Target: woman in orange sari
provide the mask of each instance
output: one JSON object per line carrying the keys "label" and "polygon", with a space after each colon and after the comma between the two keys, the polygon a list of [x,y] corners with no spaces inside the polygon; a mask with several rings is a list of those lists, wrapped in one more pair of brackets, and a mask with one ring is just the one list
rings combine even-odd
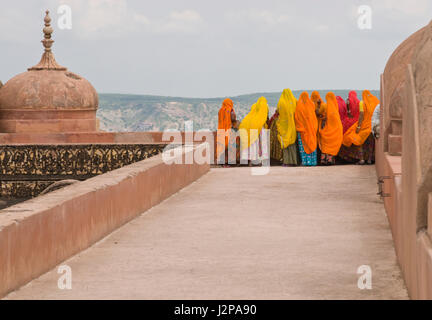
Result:
{"label": "woman in orange sari", "polygon": [[360,111],[360,115],[358,121],[351,126],[345,133],[343,139],[343,145],[354,150],[351,154],[353,160],[358,160],[358,164],[364,165],[365,163],[372,164],[374,160],[374,138],[372,132],[372,118],[375,110],[380,102],[378,98],[371,94],[369,90],[365,90],[362,94],[363,99],[360,103],[359,107]]}
{"label": "woman in orange sari", "polygon": [[335,164],[335,157],[338,153],[343,141],[343,128],[339,113],[339,109],[336,97],[333,92],[329,92],[326,96],[326,103],[324,108],[323,117],[319,124],[318,139],[319,143],[319,147],[321,151],[321,164],[327,165],[331,165]]}
{"label": "woman in orange sari", "polygon": [[320,106],[322,102],[322,100],[318,91],[313,91],[311,95],[311,99],[313,102],[315,106],[315,109],[318,109],[319,105]]}
{"label": "woman in orange sari", "polygon": [[[313,91],[311,95],[311,99],[313,102],[315,106],[315,110],[316,116],[318,120],[318,128],[325,124],[325,113],[327,106],[325,102],[321,99],[320,94],[318,91]],[[318,147],[317,151],[317,155],[318,159],[321,159],[321,151]]]}
{"label": "woman in orange sari", "polygon": [[303,166],[317,166],[317,137],[318,123],[315,111],[315,106],[307,92],[303,92],[297,102],[295,114],[295,124],[297,133],[299,149],[301,160]]}
{"label": "woman in orange sari", "polygon": [[[222,164],[226,167],[228,164],[228,154],[229,156],[228,147],[230,136],[231,130],[233,125],[236,121],[236,115],[234,111],[233,105],[233,101],[230,99],[225,99],[223,102],[218,114],[218,122],[217,145],[217,154],[218,164]],[[222,158],[224,154],[224,160]]]}
{"label": "woman in orange sari", "polygon": [[323,120],[324,120],[325,116],[326,105],[321,98],[319,92],[317,91],[313,91],[311,95],[311,99],[313,102],[315,106],[315,111],[318,119],[320,125]]}

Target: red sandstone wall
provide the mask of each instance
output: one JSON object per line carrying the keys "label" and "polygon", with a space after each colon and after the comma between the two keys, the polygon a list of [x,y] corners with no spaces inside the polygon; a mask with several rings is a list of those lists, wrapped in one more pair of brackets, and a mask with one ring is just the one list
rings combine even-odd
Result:
{"label": "red sandstone wall", "polygon": [[[0,144],[57,144],[80,143],[95,144],[102,143],[158,143],[163,142],[163,132],[87,132],[83,133],[0,133]],[[206,138],[198,138],[198,133],[193,133],[194,138],[194,142],[204,142]],[[215,132],[208,132],[209,135],[213,135],[213,139],[215,139]],[[181,133],[183,140],[185,139],[185,132]]]}
{"label": "red sandstone wall", "polygon": [[[411,299],[432,299],[432,244],[431,240],[432,234],[432,193],[429,193],[428,204],[422,203],[419,190],[425,182],[422,173],[419,132],[419,114],[417,108],[417,98],[411,66],[410,64],[407,69],[407,80],[404,88],[405,104],[403,111],[403,119],[402,138],[403,150],[402,156],[391,156],[383,148],[382,140],[376,144],[376,151],[377,173],[379,177],[387,176],[391,179],[385,180],[384,191],[390,195],[384,199],[384,203],[391,226],[397,255]],[[429,217],[426,222],[423,214],[419,216],[424,211]],[[427,206],[426,210],[421,209],[420,205]],[[384,106],[383,110],[388,110],[390,106]]]}
{"label": "red sandstone wall", "polygon": [[73,255],[87,248],[133,218],[151,208],[208,172],[209,164],[168,165],[163,162],[161,155],[149,159],[88,180],[0,211],[0,297],[16,289],[51,269]]}

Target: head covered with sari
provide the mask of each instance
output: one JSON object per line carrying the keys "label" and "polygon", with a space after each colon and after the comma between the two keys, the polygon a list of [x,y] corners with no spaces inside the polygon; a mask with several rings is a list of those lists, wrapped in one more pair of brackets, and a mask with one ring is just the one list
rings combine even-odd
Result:
{"label": "head covered with sari", "polygon": [[239,127],[240,131],[241,144],[241,148],[244,149],[249,147],[258,140],[260,134],[267,120],[268,116],[269,109],[267,101],[265,97],[262,97],[258,99],[257,103],[252,106],[250,111],[248,115],[244,118]]}
{"label": "head covered with sari", "polygon": [[351,116],[352,117],[349,117],[348,110],[346,105],[345,103],[346,115],[342,116],[341,114],[341,120],[343,125],[344,131],[344,135],[348,129],[356,123],[359,119],[359,107],[360,101],[358,100],[356,91],[350,91],[348,96],[349,108]]}
{"label": "head covered with sari", "polygon": [[333,92],[329,92],[326,96],[327,105],[325,116],[325,127],[319,126],[319,145],[322,152],[326,154],[336,156],[339,152],[343,139],[343,128],[339,113],[339,109],[337,99]]}
{"label": "head covered with sari", "polygon": [[[326,102],[322,99],[319,92],[317,91],[313,91],[311,95],[311,98],[314,103],[315,107],[318,111],[318,113],[320,116],[324,116],[326,112],[327,106]],[[322,120],[322,118],[318,118],[319,125],[320,127]]]}
{"label": "head covered with sari", "polygon": [[[231,130],[233,123],[232,125],[231,113],[233,110],[233,101],[230,99],[225,99],[223,102],[218,114],[218,130],[221,130],[219,136],[224,135],[225,137],[225,146],[227,146],[229,138],[228,136],[229,134],[230,128]],[[223,137],[220,139],[223,140]]]}
{"label": "head covered with sari", "polygon": [[336,97],[337,101],[339,110],[339,113],[341,120],[348,117],[347,107],[345,102],[342,97],[338,96]]}
{"label": "head covered with sari", "polygon": [[316,117],[315,108],[313,101],[309,98],[309,94],[307,92],[303,92],[300,96],[296,106],[295,117],[295,121],[296,131],[300,133],[301,138],[304,150],[307,154],[311,154],[316,150],[317,146],[317,139],[318,121]]}
{"label": "head covered with sari", "polygon": [[342,97],[338,96],[336,98],[337,100],[339,111],[340,118],[343,126],[343,133],[345,133],[348,128],[349,130],[348,121],[349,120],[350,120],[348,113],[347,107],[346,103]]}
{"label": "head covered with sari", "polygon": [[320,106],[320,110],[322,110],[324,103],[324,102],[321,97],[319,92],[317,91],[313,91],[311,95],[311,99],[313,102],[315,106],[315,108],[319,108]]}
{"label": "head covered with sari", "polygon": [[355,120],[354,123],[357,121],[358,121],[359,113],[359,107],[360,101],[357,96],[357,92],[355,91],[350,91],[348,96],[349,106],[351,114]]}
{"label": "head covered with sari", "polygon": [[322,102],[322,100],[318,91],[313,91],[311,95],[311,99],[315,105],[316,107],[318,103],[318,101],[320,101]]}
{"label": "head covered with sari", "polygon": [[277,106],[277,110],[279,114],[276,124],[277,125],[278,137],[282,149],[287,147],[295,143],[296,139],[296,129],[294,116],[296,110],[297,100],[290,89],[285,89],[282,94],[280,98],[279,102]]}
{"label": "head covered with sari", "polygon": [[231,128],[232,127],[231,114],[231,113],[233,109],[233,101],[229,98],[224,100],[218,114],[218,129],[222,129],[227,130]]}
{"label": "head covered with sari", "polygon": [[362,146],[372,132],[372,117],[376,107],[380,102],[378,98],[371,94],[370,90],[364,90],[362,94],[363,101],[364,107],[364,115],[363,120],[358,133],[356,132],[358,125],[358,120],[350,127],[344,135],[343,144],[348,147],[349,147],[353,144],[357,146]]}

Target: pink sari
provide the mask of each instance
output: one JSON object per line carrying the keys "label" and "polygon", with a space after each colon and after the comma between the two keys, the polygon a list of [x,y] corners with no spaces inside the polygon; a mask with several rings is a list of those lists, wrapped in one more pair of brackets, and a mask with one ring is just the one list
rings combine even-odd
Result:
{"label": "pink sari", "polygon": [[348,128],[345,127],[346,119],[348,118],[348,114],[346,104],[344,100],[339,96],[336,97],[337,100],[339,111],[340,118],[343,126],[343,133],[345,133]]}
{"label": "pink sari", "polygon": [[355,91],[351,91],[350,90],[348,99],[350,104],[349,105],[352,117],[351,119],[348,115],[347,107],[345,101],[339,96],[338,95],[337,99],[339,110],[339,112],[343,127],[343,133],[344,133],[353,125],[358,121],[359,117],[359,104],[360,102]]}

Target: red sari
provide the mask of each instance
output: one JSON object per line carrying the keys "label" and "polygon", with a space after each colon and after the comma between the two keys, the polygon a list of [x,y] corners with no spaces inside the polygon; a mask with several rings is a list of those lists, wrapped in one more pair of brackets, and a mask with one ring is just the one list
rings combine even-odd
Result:
{"label": "red sari", "polygon": [[360,102],[358,98],[357,99],[357,95],[356,91],[351,91],[350,90],[348,99],[349,103],[349,107],[352,117],[353,118],[348,118],[348,112],[346,117],[343,121],[341,117],[344,129],[344,133],[351,127],[359,120],[359,113],[360,115],[359,106]]}
{"label": "red sari", "polygon": [[348,128],[346,126],[346,120],[348,117],[348,113],[346,104],[344,100],[339,96],[336,97],[337,100],[339,111],[340,118],[343,126],[343,133],[345,133]]}

